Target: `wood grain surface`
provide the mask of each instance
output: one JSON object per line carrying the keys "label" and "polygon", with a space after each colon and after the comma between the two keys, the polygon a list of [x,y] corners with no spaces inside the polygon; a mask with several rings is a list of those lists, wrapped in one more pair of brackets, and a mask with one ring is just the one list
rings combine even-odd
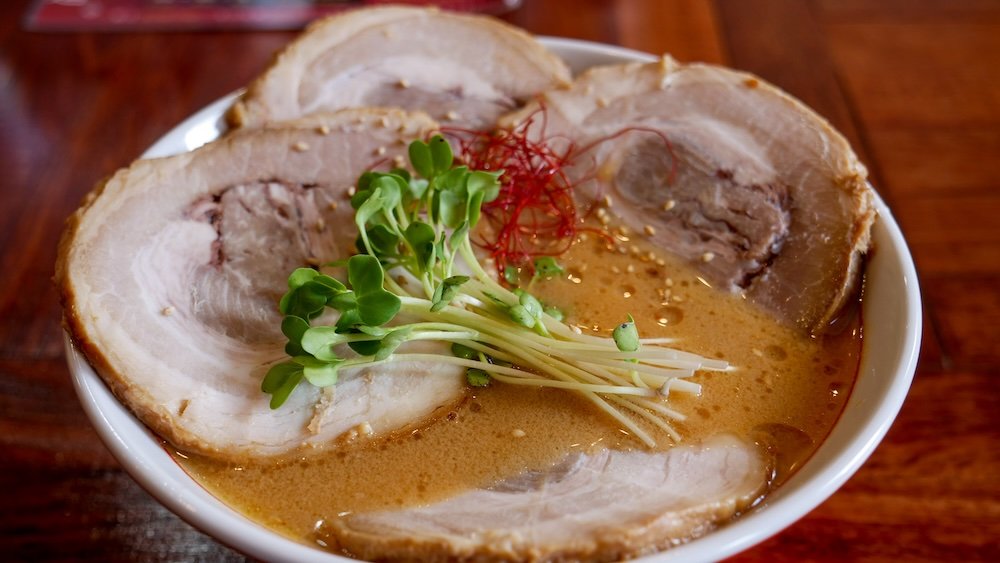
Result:
{"label": "wood grain surface", "polygon": [[[873,181],[900,223],[916,258],[925,306],[922,358],[907,402],[884,442],[856,475],[828,501],[784,532],[735,558],[739,561],[1000,561],[1000,235],[1000,2],[993,0],[618,0],[526,0],[506,19],[533,32],[613,43],[654,53],[670,52],[681,60],[722,63],[759,74],[807,102],[847,135],[871,170]],[[188,526],[152,499],[127,476],[97,438],[75,397],[63,356],[59,304],[50,281],[61,224],[95,182],[129,162],[182,118],[249,81],[294,34],[281,32],[123,33],[28,33],[20,26],[29,1],[0,2],[0,500],[0,560],[237,561],[245,558]]]}

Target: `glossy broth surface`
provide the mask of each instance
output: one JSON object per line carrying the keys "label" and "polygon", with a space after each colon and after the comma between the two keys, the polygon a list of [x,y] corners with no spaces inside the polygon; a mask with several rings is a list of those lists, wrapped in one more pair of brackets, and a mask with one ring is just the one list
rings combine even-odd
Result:
{"label": "glossy broth surface", "polygon": [[[688,444],[724,432],[760,444],[771,455],[778,483],[809,457],[831,429],[850,393],[860,357],[860,329],[853,322],[839,335],[812,339],[797,328],[782,326],[741,298],[712,289],[690,268],[657,255],[641,241],[620,234],[614,245],[587,236],[559,260],[567,267],[565,276],[532,284],[529,290],[546,303],[562,308],[569,323],[605,336],[630,313],[635,318],[641,337],[676,337],[673,347],[728,361],[733,368],[723,372],[701,372],[691,379],[704,387],[700,397],[673,393],[668,406],[688,416],[685,421],[672,423]],[[564,391],[529,388],[493,383],[489,388],[470,390],[460,403],[442,411],[436,419],[386,437],[349,443],[330,451],[276,461],[228,463],[177,453],[176,459],[213,494],[259,522],[299,541],[314,542],[323,523],[347,513],[430,503],[475,487],[486,486],[528,468],[541,469],[555,464],[569,452],[603,447],[636,448],[643,446],[582,397]],[[660,449],[670,447],[671,439],[652,428]]]}

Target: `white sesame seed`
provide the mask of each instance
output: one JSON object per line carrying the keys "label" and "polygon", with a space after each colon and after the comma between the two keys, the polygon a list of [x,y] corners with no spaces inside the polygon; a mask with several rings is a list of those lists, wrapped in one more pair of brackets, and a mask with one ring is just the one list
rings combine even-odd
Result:
{"label": "white sesame seed", "polygon": [[308,151],[310,147],[306,142],[302,141],[298,141],[292,145],[293,149],[298,152],[303,152]]}
{"label": "white sesame seed", "polygon": [[374,150],[374,154],[378,156],[384,155],[386,152],[386,147],[382,146],[380,146]]}
{"label": "white sesame seed", "polygon": [[654,227],[648,224],[644,226],[644,231],[647,235],[651,236],[655,235],[656,231]]}
{"label": "white sesame seed", "polygon": [[661,208],[665,211],[669,211],[673,209],[676,205],[676,201],[672,199],[670,199],[665,202]]}
{"label": "white sesame seed", "polygon": [[161,314],[164,316],[170,316],[175,312],[175,308],[172,306],[168,306],[161,309]]}
{"label": "white sesame seed", "polygon": [[712,252],[705,252],[701,257],[702,261],[708,263],[706,262],[710,262],[715,258],[715,254]]}
{"label": "white sesame seed", "polygon": [[356,194],[357,190],[356,186],[351,185],[353,186],[348,187],[347,191],[346,192],[349,197],[353,197]]}
{"label": "white sesame seed", "polygon": [[409,88],[410,86],[410,81],[405,78],[401,78],[398,83],[399,87],[404,88]]}
{"label": "white sesame seed", "polygon": [[323,135],[327,135],[331,132],[329,126],[325,125],[322,125],[317,128],[318,132]]}
{"label": "white sesame seed", "polygon": [[522,438],[526,436],[526,432],[519,428],[518,429],[514,429],[512,432],[512,436],[515,438]]}
{"label": "white sesame seed", "polygon": [[459,119],[459,114],[453,110],[449,110],[445,115],[446,119],[453,121]]}

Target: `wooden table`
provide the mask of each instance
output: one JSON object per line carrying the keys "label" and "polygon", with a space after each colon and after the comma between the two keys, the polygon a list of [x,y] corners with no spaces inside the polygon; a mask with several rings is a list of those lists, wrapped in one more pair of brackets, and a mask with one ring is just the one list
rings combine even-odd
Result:
{"label": "wooden table", "polygon": [[[1000,226],[1000,2],[988,0],[718,0],[712,3],[693,0],[527,0],[508,19],[532,32],[608,42],[655,53],[670,52],[680,59],[716,62],[755,72],[799,97],[826,116],[852,140],[905,232],[919,268],[926,312],[922,356],[910,395],[889,435],[865,466],[832,498],[785,532],[736,558],[740,560],[1000,560]],[[59,305],[50,280],[61,223],[96,181],[132,160],[180,119],[249,81],[293,34],[280,32],[128,33],[27,33],[19,24],[28,1],[0,2],[0,367],[0,559],[173,560],[228,561],[244,558],[181,522],[138,487],[105,450],[77,402],[64,361]]]}

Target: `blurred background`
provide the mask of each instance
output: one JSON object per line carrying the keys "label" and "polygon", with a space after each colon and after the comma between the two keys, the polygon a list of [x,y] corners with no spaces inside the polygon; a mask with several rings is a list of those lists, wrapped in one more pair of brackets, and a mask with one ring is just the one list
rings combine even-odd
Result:
{"label": "blurred background", "polygon": [[[847,485],[813,513],[778,536],[735,558],[740,561],[861,560],[1000,561],[1000,252],[1000,2],[993,0],[529,0],[520,1],[442,1],[460,9],[485,10],[534,33],[610,43],[689,61],[720,63],[758,74],[802,99],[844,132],[870,169],[872,181],[902,226],[916,261],[925,302],[925,329],[921,359],[911,393],[887,439]],[[184,117],[252,80],[306,20],[326,11],[370,2],[123,0],[6,0],[0,4],[0,491],[0,552],[6,560],[240,561],[243,557],[191,528],[154,501],[129,478],[102,445],[77,402],[65,364],[58,299],[50,281],[61,224],[98,180],[127,164]]]}

